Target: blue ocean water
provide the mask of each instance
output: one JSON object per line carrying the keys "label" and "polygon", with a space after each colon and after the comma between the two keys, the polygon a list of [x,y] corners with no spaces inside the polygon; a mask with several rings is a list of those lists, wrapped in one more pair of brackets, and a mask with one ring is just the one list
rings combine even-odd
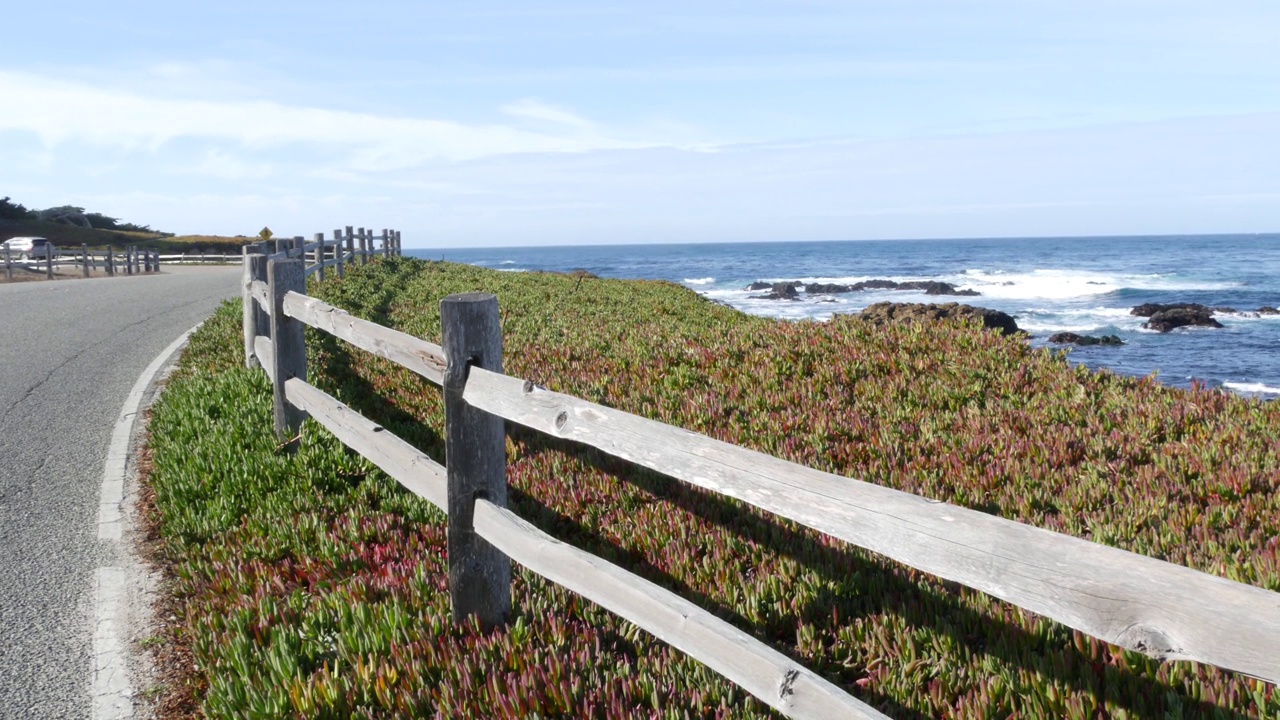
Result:
{"label": "blue ocean water", "polygon": [[[1121,337],[1126,345],[1072,348],[1070,361],[1132,375],[1156,373],[1159,382],[1186,387],[1194,380],[1269,400],[1280,396],[1280,316],[1250,313],[1262,306],[1280,307],[1280,234],[1244,235],[932,240],[621,245],[421,250],[406,250],[409,256],[474,264],[510,272],[587,270],[602,277],[660,279],[678,283],[751,314],[788,319],[827,319],[836,313],[855,313],[875,302],[958,302],[1001,310],[1015,316],[1018,326],[1032,334],[1032,344],[1045,345],[1050,334],[1063,331]],[[794,281],[848,284],[878,278],[899,281],[938,280],[979,291],[978,297],[925,296],[922,292],[885,290],[811,296],[801,292],[799,301],[763,300],[743,288],[753,281]],[[1164,334],[1141,328],[1145,319],[1128,314],[1135,305],[1150,303],[1190,302],[1235,308],[1245,312],[1217,315],[1224,329],[1183,328]]]}

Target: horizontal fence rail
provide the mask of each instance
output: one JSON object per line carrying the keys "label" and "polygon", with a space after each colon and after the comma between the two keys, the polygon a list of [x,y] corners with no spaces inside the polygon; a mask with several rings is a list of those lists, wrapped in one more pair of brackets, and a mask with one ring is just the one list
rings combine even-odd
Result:
{"label": "horizontal fence rail", "polygon": [[[472,368],[465,398],[472,404],[498,416],[557,437],[574,440],[696,486],[734,498],[945,579],[955,581],[1050,618],[1112,644],[1157,658],[1204,662],[1276,682],[1280,680],[1280,594],[1141,555],[912,494],[816,470],[567,395],[551,392],[526,381]],[[1250,628],[1248,642],[1241,643],[1240,628]]]}
{"label": "horizontal fence rail", "polygon": [[[500,556],[592,600],[708,665],[764,702],[792,717],[882,717],[879,713],[750,636],[687,601],[623,569],[547,535],[505,509],[505,447],[479,452],[464,443],[489,431],[479,426],[458,434],[452,425],[505,420],[594,448],[712,492],[735,499],[923,571],[971,587],[1115,645],[1162,660],[1190,660],[1214,665],[1275,683],[1280,681],[1280,594],[1171,563],[942,502],[813,469],[545,388],[501,373],[501,339],[490,337],[497,325],[496,298],[482,316],[471,314],[493,296],[450,296],[441,303],[444,342],[439,345],[358,318],[289,286],[262,280],[302,261],[282,254],[246,256],[246,362],[262,365],[278,389],[277,404],[289,404],[297,416],[276,429],[287,440],[307,415],[410,490],[447,512],[450,535],[483,537]],[[445,390],[447,468],[303,380],[305,369],[283,372],[277,339],[257,336],[257,329],[282,325],[272,313],[311,326],[418,373]],[[482,618],[509,601],[509,564],[504,577],[506,599],[481,577],[455,576],[455,551],[450,541],[450,588],[456,622],[473,613]],[[465,489],[496,473],[502,480],[500,497]],[[454,584],[484,589],[468,599]]]}

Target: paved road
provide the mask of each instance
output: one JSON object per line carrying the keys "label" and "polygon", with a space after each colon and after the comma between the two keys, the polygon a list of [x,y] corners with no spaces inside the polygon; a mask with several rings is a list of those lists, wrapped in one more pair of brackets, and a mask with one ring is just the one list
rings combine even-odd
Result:
{"label": "paved road", "polygon": [[160,275],[0,284],[0,718],[83,718],[91,714],[93,570],[113,562],[116,550],[97,538],[98,505],[105,457],[112,430],[126,396],[143,369],[179,335],[210,315],[221,301],[238,293],[239,268],[173,268]]}

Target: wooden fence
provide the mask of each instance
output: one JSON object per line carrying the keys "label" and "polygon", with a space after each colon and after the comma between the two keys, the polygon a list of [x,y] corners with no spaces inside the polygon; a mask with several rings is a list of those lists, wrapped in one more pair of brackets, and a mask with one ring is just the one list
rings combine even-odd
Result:
{"label": "wooden fence", "polygon": [[[109,276],[158,272],[162,263],[177,264],[243,263],[244,254],[189,253],[162,255],[156,250],[127,245],[120,253],[111,247],[100,251],[90,251],[86,244],[77,249],[56,247],[50,243],[43,258],[20,260],[6,247],[3,251],[5,279],[11,282],[15,271],[32,273],[43,271],[47,279],[53,279],[55,268],[71,266],[80,267],[85,278],[100,269]],[[317,234],[313,243],[305,244],[303,251],[295,256],[309,258],[315,271],[323,278],[326,268],[333,267],[341,275],[345,264],[357,261],[366,263],[371,257],[401,255],[401,235],[399,231],[383,229],[381,235],[375,235],[372,230],[347,226],[344,231],[334,229],[332,238],[326,241],[322,234]],[[293,245],[296,238],[284,242]]]}
{"label": "wooden fence", "polygon": [[[315,236],[316,242],[306,244],[306,257],[313,264],[318,264],[320,254],[325,254],[326,259],[335,260],[341,255],[343,265],[353,261],[352,256],[367,258],[401,254],[401,235],[399,231],[383,229],[381,235],[375,235],[372,230],[347,226],[345,230],[335,229],[332,238],[325,240],[322,233]],[[200,252],[185,252],[158,256],[161,263],[180,264],[211,264],[242,263],[243,253],[232,254]],[[322,240],[324,244],[323,250],[316,244]],[[336,262],[325,267],[336,267]]]}
{"label": "wooden fence", "polygon": [[48,244],[43,257],[23,261],[16,258],[8,247],[3,250],[5,280],[12,280],[15,271],[33,273],[44,272],[46,279],[53,279],[56,267],[81,267],[83,277],[88,278],[94,272],[100,270],[110,276],[118,274],[130,275],[155,272],[159,270],[159,257],[157,251],[131,246],[126,247],[119,251],[112,247],[99,251],[90,251],[87,245],[82,245],[80,249],[61,248]]}
{"label": "wooden fence", "polygon": [[[281,246],[271,256],[258,246],[245,255],[244,326],[246,366],[261,366],[273,382],[275,432],[283,439],[293,438],[309,416],[406,487],[446,512],[451,608],[455,623],[474,615],[484,627],[503,623],[510,608],[511,560],[587,598],[696,658],[785,715],[799,718],[884,717],[837,687],[740,630],[669,591],[542,532],[506,509],[504,420],[586,445],[704,489],[734,498],[926,572],[974,588],[1110,643],[1157,658],[1207,663],[1276,683],[1280,680],[1280,594],[1166,562],[915,495],[819,471],[535,385],[503,374],[497,297],[481,293],[448,296],[440,302],[442,337],[439,345],[358,318],[305,294],[305,276],[320,271]],[[307,382],[303,326],[311,326],[412,370],[444,389],[447,468]]]}

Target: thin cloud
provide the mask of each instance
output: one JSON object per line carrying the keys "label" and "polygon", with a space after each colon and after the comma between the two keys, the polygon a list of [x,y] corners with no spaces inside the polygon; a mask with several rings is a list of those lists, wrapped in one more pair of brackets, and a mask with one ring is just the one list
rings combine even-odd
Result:
{"label": "thin cloud", "polygon": [[568,121],[568,131],[557,133],[533,131],[496,124],[466,124],[447,120],[386,116],[260,101],[232,101],[174,100],[54,80],[33,75],[0,71],[0,95],[19,111],[0,114],[0,130],[28,131],[37,134],[47,148],[78,141],[130,150],[155,149],[179,138],[218,139],[255,147],[274,147],[301,144],[317,144],[349,148],[357,169],[375,169],[389,165],[401,167],[433,161],[455,161],[518,153],[558,153],[646,146],[642,143],[610,139],[595,132],[582,132],[590,123],[563,111],[526,102],[513,105],[517,111],[557,120],[562,128]]}
{"label": "thin cloud", "polygon": [[501,108],[505,114],[515,117],[532,119],[575,128],[586,131],[595,131],[595,124],[565,109],[541,102],[535,99],[527,98],[506,105]]}

